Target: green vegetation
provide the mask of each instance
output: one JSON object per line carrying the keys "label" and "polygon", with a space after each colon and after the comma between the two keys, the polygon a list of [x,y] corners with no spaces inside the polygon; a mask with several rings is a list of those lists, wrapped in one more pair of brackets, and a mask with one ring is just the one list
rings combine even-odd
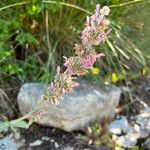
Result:
{"label": "green vegetation", "polygon": [[[21,82],[36,81],[49,82],[53,80],[54,73],[57,65],[62,65],[62,56],[69,56],[73,54],[74,48],[73,50],[74,43],[79,41],[80,35],[83,28],[81,25],[86,15],[94,10],[95,5],[100,2],[98,0],[94,0],[82,2],[77,0],[69,1],[47,1],[35,0],[25,1],[13,0],[9,1],[2,0],[0,3],[0,10],[1,14],[0,21],[0,61],[1,69],[0,67],[1,81],[2,79],[10,76]],[[111,74],[115,72],[122,78],[123,78],[127,75],[136,71],[140,72],[140,70],[147,67],[146,57],[144,53],[146,51],[137,48],[137,46],[127,35],[128,30],[125,20],[121,19],[125,12],[129,1],[115,0],[108,1],[104,0],[100,1],[101,5],[108,5],[112,7],[111,12],[111,20],[112,32],[108,41],[101,47],[97,47],[97,51],[103,51],[107,56],[95,65],[102,70],[100,74],[104,77],[104,81],[107,81],[111,79]],[[138,3],[134,3],[129,5],[132,7],[138,7]],[[130,31],[135,29],[130,27]],[[139,2],[140,4],[145,2]],[[123,26],[126,24],[126,28]]]}

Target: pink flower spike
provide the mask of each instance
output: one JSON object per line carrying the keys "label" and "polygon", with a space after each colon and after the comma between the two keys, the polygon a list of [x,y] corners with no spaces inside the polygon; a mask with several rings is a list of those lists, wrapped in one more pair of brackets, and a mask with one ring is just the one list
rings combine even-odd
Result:
{"label": "pink flower spike", "polygon": [[100,53],[96,55],[96,58],[99,58],[105,56],[105,54],[104,53]]}
{"label": "pink flower spike", "polygon": [[97,4],[96,7],[95,13],[95,17],[98,18],[100,11],[100,4]]}
{"label": "pink flower spike", "polygon": [[101,14],[105,16],[108,16],[110,12],[110,10],[108,6],[104,6],[100,11]]}

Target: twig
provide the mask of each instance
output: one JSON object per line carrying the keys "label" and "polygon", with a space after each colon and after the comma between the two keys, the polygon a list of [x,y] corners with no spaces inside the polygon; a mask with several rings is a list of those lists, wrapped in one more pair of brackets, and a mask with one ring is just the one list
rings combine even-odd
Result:
{"label": "twig", "polygon": [[144,1],[145,0],[134,0],[132,1],[131,1],[123,3],[116,5],[110,5],[111,8],[120,7],[121,7],[131,4]]}

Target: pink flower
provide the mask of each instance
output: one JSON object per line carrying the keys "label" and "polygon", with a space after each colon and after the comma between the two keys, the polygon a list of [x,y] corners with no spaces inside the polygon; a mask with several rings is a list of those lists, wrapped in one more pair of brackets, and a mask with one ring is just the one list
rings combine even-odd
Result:
{"label": "pink flower", "polygon": [[101,14],[105,16],[108,16],[110,12],[110,10],[108,6],[104,6],[100,11]]}
{"label": "pink flower", "polygon": [[87,43],[90,37],[90,35],[88,29],[89,28],[85,28],[82,32],[82,34],[81,38],[83,42],[83,43]]}
{"label": "pink flower", "polygon": [[[108,15],[110,11],[109,7],[105,6],[101,9],[100,10],[100,5],[98,4],[97,3],[95,13],[91,17],[87,16],[85,26],[86,26],[82,32],[82,34],[81,38],[82,42],[84,45],[88,45],[90,47],[93,45],[97,45],[101,43],[105,42],[105,41],[107,37],[107,31],[109,23],[109,20],[104,17]],[[96,39],[95,37],[96,34]]]}
{"label": "pink flower", "polygon": [[92,68],[97,58],[99,58],[103,56],[106,56],[102,53],[98,54],[95,52],[91,52],[90,54],[83,59],[83,63],[82,63],[84,68],[87,69],[88,69]]}
{"label": "pink flower", "polygon": [[73,67],[72,69],[73,65],[71,62],[71,58],[68,58],[64,56],[63,57],[65,60],[64,66],[67,67],[66,72],[65,70],[66,75],[71,76],[73,75]]}

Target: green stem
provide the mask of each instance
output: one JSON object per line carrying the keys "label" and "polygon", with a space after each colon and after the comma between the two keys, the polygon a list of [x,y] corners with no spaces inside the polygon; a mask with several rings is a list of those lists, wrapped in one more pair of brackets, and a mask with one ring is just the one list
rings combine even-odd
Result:
{"label": "green stem", "polygon": [[75,5],[68,3],[64,2],[60,2],[49,0],[44,0],[41,2],[45,3],[58,4],[70,7],[77,9],[86,13],[91,14],[91,12],[85,9]]}
{"label": "green stem", "polygon": [[7,9],[12,7],[19,6],[31,3],[32,2],[23,1],[25,2],[17,3],[5,6],[0,8],[0,11]]}

